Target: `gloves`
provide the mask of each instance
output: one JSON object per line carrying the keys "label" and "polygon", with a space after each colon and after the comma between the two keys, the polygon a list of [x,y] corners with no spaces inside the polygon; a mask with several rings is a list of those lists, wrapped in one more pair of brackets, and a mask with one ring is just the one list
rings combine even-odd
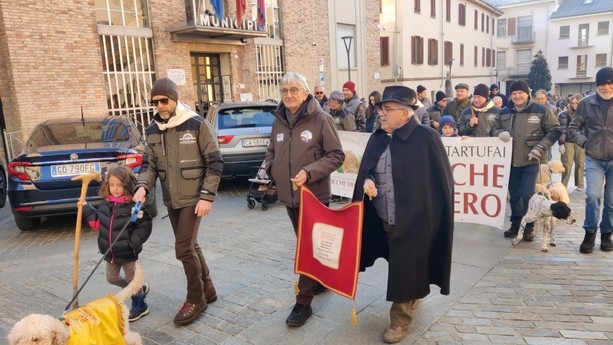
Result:
{"label": "gloves", "polygon": [[507,131],[502,131],[504,132],[500,132],[498,136],[504,142],[509,142],[511,137],[509,132]]}
{"label": "gloves", "polygon": [[565,148],[564,144],[560,144],[562,145],[559,145],[559,150],[560,154],[564,155],[565,153]]}
{"label": "gloves", "polygon": [[529,160],[536,159],[536,160],[540,160],[542,156],[542,154],[539,150],[535,148],[536,149],[532,149],[528,155]]}

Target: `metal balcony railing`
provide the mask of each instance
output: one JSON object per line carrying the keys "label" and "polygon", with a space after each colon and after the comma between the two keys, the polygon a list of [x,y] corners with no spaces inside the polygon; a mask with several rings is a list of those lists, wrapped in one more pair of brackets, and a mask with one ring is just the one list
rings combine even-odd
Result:
{"label": "metal balcony railing", "polygon": [[517,34],[512,36],[512,43],[516,44],[527,43],[534,43],[535,39],[535,32],[531,31],[531,28],[524,29],[520,28],[519,30],[518,28]]}

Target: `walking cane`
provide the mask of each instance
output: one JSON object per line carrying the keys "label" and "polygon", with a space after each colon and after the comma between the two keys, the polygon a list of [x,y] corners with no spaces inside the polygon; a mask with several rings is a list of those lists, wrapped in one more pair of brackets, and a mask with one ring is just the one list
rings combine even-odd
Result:
{"label": "walking cane", "polygon": [[[83,213],[83,206],[79,204],[77,215],[75,235],[75,240],[73,258],[73,297],[76,297],[78,292],[78,274],[79,252],[80,239]],[[92,180],[101,181],[101,177],[99,172],[90,171],[89,173],[72,177],[71,181],[81,180],[82,182],[81,191],[79,199],[80,203],[85,202],[85,198],[87,193],[87,189],[89,184]],[[74,298],[73,308],[78,308],[78,299]]]}

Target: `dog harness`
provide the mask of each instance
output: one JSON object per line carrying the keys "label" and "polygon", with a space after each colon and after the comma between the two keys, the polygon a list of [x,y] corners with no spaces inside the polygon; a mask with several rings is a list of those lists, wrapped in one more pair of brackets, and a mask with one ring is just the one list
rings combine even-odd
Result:
{"label": "dog harness", "polygon": [[125,345],[124,334],[125,334],[124,323],[122,312],[122,303],[113,295],[109,295],[91,302],[82,307],[72,311],[64,315],[64,322],[69,330],[69,339],[67,345],[81,345],[85,344],[110,345]]}

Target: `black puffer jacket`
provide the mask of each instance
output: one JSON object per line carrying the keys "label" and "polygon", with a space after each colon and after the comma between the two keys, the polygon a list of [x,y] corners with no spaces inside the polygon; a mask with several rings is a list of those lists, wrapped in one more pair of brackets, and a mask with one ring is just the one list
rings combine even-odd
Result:
{"label": "black puffer jacket", "polygon": [[[135,204],[131,202],[126,203],[117,201],[112,201],[108,198],[100,203],[97,210],[91,206],[83,208],[84,217],[92,228],[99,231],[98,240],[99,253],[104,254],[126,224],[130,221],[132,209]],[[142,250],[142,246],[151,234],[152,228],[152,220],[148,212],[142,210],[142,217],[138,218],[136,222],[130,223],[115,244],[105,259],[106,261],[116,263],[132,262],[138,259],[138,255]]]}

